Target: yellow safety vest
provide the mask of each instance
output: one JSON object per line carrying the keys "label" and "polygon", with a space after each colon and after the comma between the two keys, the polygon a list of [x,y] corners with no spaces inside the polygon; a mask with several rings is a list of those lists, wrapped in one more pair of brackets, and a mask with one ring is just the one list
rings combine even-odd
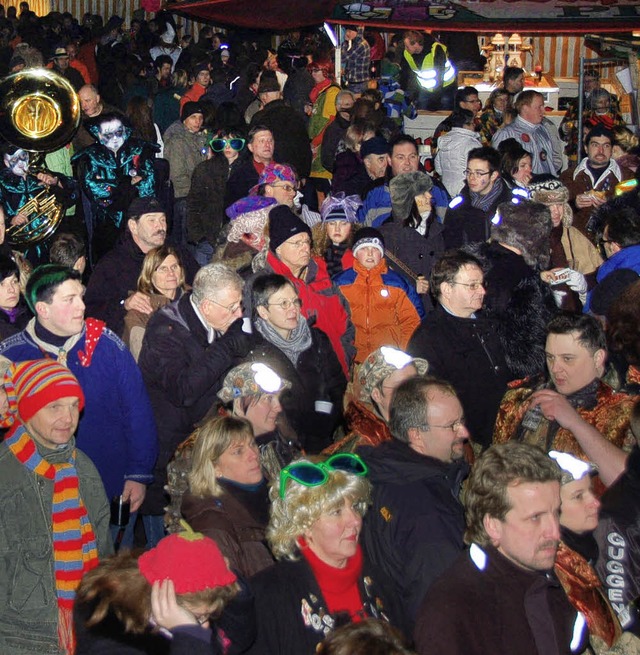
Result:
{"label": "yellow safety vest", "polygon": [[442,86],[445,87],[455,83],[456,72],[447,55],[447,48],[437,41],[433,43],[431,50],[424,58],[419,69],[412,55],[406,49],[403,56],[415,74],[421,87],[427,91],[432,92],[437,90],[437,72],[435,68],[435,50],[438,46],[444,50],[446,58]]}

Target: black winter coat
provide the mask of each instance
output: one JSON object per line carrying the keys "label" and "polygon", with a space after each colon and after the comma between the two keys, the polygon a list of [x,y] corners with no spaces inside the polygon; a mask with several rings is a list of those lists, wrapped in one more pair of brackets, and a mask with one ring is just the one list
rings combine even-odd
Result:
{"label": "black winter coat", "polygon": [[280,99],[271,101],[260,111],[252,117],[250,128],[260,125],[264,125],[270,129],[274,137],[275,145],[273,158],[276,162],[293,166],[300,179],[308,177],[310,172],[312,156],[309,136],[303,115],[288,105],[285,101]]}
{"label": "black winter coat", "polygon": [[[253,333],[240,338],[245,338],[249,352],[248,359],[262,362],[268,364],[283,378],[291,382],[292,386],[281,395],[281,403],[288,423],[293,429],[307,453],[318,453],[332,443],[334,431],[342,419],[342,405],[347,382],[336,354],[328,337],[319,329],[311,327],[312,344],[308,349],[300,354],[295,367],[282,351],[265,339],[254,329]],[[329,401],[333,406],[329,414],[316,411],[315,406],[316,401]],[[240,326],[237,322],[231,329],[237,332]]]}
{"label": "black winter coat", "polygon": [[232,171],[226,184],[225,203],[225,209],[241,198],[245,197],[249,194],[249,190],[259,182],[259,175],[253,163],[253,156],[249,153],[243,156],[242,160],[237,162],[233,167]]}
{"label": "black winter coat", "polygon": [[[299,561],[279,561],[276,566],[253,577],[250,582],[254,592],[257,622],[257,640],[248,655],[314,655],[317,646],[334,628],[335,620],[326,608],[326,603],[311,568],[302,555]],[[363,564],[363,574],[359,582],[360,594],[363,604],[363,611],[367,617],[386,619],[398,628],[402,628],[397,602],[384,576],[371,565],[365,554]]]}
{"label": "black winter coat", "polygon": [[[424,237],[413,228],[403,225],[402,221],[391,218],[378,228],[385,240],[385,250],[395,256],[411,269],[415,274],[424,276],[429,279],[432,268],[436,261],[446,248],[443,237],[445,227],[431,216],[431,222]],[[429,294],[421,294],[421,298],[427,311],[433,307]],[[399,274],[407,277],[406,273],[400,268],[396,266],[392,260],[388,260],[389,266]],[[415,286],[415,280],[407,278],[411,284]]]}
{"label": "black winter coat", "polygon": [[234,340],[225,334],[210,345],[207,340],[207,332],[190,303],[191,294],[185,294],[177,301],[166,306],[154,314],[148,323],[138,361],[151,402],[158,429],[159,446],[158,457],[154,470],[155,481],[148,488],[142,510],[144,514],[162,515],[168,500],[163,490],[167,480],[166,466],[178,445],[188,437],[196,424],[202,419],[217,400],[216,392],[220,389],[225,373],[232,367],[237,355]]}
{"label": "black winter coat", "polygon": [[[114,248],[100,259],[89,279],[84,300],[86,307],[86,315],[106,322],[107,326],[118,335],[122,336],[124,329],[124,319],[126,312],[123,303],[132,292],[136,290],[145,255],[134,241],[129,230],[125,231]],[[185,249],[177,247],[185,272],[186,284],[191,284],[199,267],[192,255]]]}
{"label": "black winter coat", "polygon": [[491,220],[494,216],[499,203],[510,201],[512,197],[512,191],[504,183],[502,192],[491,205],[486,212],[472,206],[468,187],[466,183],[460,194],[452,200],[445,215],[444,226],[444,240],[446,249],[455,249],[473,243],[485,242],[490,238],[491,228]]}
{"label": "black winter coat", "polygon": [[10,322],[8,314],[0,309],[0,341],[2,341],[24,329],[32,317],[32,315],[25,302],[21,300],[17,306],[17,313],[14,322]]}
{"label": "black winter coat", "polygon": [[229,170],[229,166],[225,157],[214,155],[214,157],[198,164],[194,170],[192,177],[190,190],[187,199],[187,233],[189,242],[196,244],[205,238],[211,245],[215,245],[222,226],[226,222],[225,209],[225,192]]}
{"label": "black winter coat", "polygon": [[434,311],[430,312],[413,334],[407,349],[412,356],[426,359],[429,363],[429,373],[445,380],[452,384],[456,390],[463,406],[468,428],[474,441],[486,448],[491,445],[495,421],[502,397],[512,376],[507,366],[499,335],[497,321],[484,316],[484,312],[479,312],[476,319],[456,317],[437,305]]}
{"label": "black winter coat", "polygon": [[484,301],[484,310],[488,316],[497,320],[499,328],[499,334],[507,364],[515,379],[536,375],[545,371],[545,361],[546,325],[558,312],[550,287],[541,280],[538,273],[526,263],[523,257],[493,241],[488,243],[476,244],[466,249],[478,258],[482,263],[487,291]]}
{"label": "black winter coat", "polygon": [[469,470],[467,463],[461,460],[448,464],[416,452],[407,445],[394,439],[374,447],[364,446],[358,450],[369,468],[369,478],[373,486],[373,502],[364,520],[362,535],[363,547],[372,564],[380,568],[393,582],[395,596],[400,599],[403,613],[408,622],[413,623],[422,600],[429,587],[450,565],[464,549],[463,534],[465,529],[464,510],[458,498],[461,485]]}

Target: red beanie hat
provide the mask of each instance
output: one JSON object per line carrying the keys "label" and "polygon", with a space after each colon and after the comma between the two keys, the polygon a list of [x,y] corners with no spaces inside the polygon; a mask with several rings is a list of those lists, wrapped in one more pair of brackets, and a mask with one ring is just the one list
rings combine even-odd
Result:
{"label": "red beanie hat", "polygon": [[28,422],[37,412],[50,403],[61,398],[73,397],[78,398],[80,411],[84,406],[85,399],[82,389],[75,376],[65,367],[53,360],[47,359],[20,362],[12,364],[4,375],[4,386],[9,404],[7,412],[2,418],[2,424],[6,426],[10,425],[15,421],[17,413],[22,422]]}
{"label": "red beanie hat", "polygon": [[184,521],[180,521],[187,531],[167,536],[162,539],[157,546],[142,554],[138,560],[138,566],[141,573],[150,584],[167,579],[172,580],[177,594],[193,593],[234,583],[238,578],[229,569],[216,542],[200,533],[194,532]]}

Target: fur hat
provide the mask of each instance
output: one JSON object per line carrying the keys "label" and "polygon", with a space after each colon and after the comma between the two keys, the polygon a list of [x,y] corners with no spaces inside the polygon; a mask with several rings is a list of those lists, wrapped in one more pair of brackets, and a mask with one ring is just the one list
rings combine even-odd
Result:
{"label": "fur hat", "polygon": [[2,425],[7,426],[12,425],[18,415],[21,421],[26,423],[36,414],[48,404],[62,398],[73,397],[78,398],[80,411],[84,406],[85,399],[82,389],[75,376],[65,367],[50,359],[26,361],[12,364],[5,373],[4,380],[4,387],[7,395],[8,405],[7,411],[2,418]]}
{"label": "fur hat", "polygon": [[491,240],[500,242],[518,249],[527,264],[532,267],[544,270],[548,267],[550,256],[550,234],[552,226],[550,211],[544,204],[528,201],[515,202],[511,201],[500,204],[495,216],[492,220],[491,235]]}
{"label": "fur hat", "polygon": [[553,178],[545,181],[535,182],[529,186],[532,201],[546,205],[563,204],[563,215],[562,222],[565,227],[571,226],[573,219],[573,213],[569,203],[570,194],[568,189],[558,180]]}
{"label": "fur hat", "polygon": [[384,256],[384,247],[385,249],[384,239],[381,233],[376,229],[369,227],[363,227],[358,232],[352,246],[352,252],[354,257],[359,249],[366,247],[373,247],[379,250],[382,256]]}
{"label": "fur hat", "polygon": [[160,540],[157,546],[143,553],[138,560],[138,567],[142,575],[150,584],[167,579],[173,580],[176,594],[194,593],[205,590],[228,585],[237,581],[236,575],[230,571],[218,546],[214,540],[192,530],[185,521],[180,521],[186,531],[170,535]]}
{"label": "fur hat", "polygon": [[354,380],[360,387],[360,399],[365,402],[370,402],[372,392],[380,382],[396,371],[404,368],[411,363],[415,366],[419,375],[426,375],[429,366],[427,360],[420,358],[414,358],[400,350],[387,346],[383,346],[370,353],[366,360],[359,365],[355,371]]}
{"label": "fur hat", "polygon": [[225,377],[222,388],[217,395],[224,403],[232,402],[235,398],[264,394],[275,394],[291,387],[291,383],[283,379],[272,369],[263,363],[255,362],[246,362],[233,368]]}
{"label": "fur hat", "polygon": [[418,171],[398,175],[391,179],[390,184],[389,183],[393,217],[403,220],[411,214],[411,209],[416,197],[431,190],[433,186],[433,182],[431,178],[428,174]]}
{"label": "fur hat", "polygon": [[270,239],[269,246],[270,250],[275,253],[278,247],[290,238],[298,234],[307,233],[311,239],[311,230],[287,205],[278,205],[271,210],[269,214],[269,235]]}
{"label": "fur hat", "polygon": [[270,208],[277,203],[275,199],[262,196],[246,196],[248,197],[242,198],[226,209],[227,216],[231,219],[229,232],[227,236],[227,241],[236,243],[240,241],[243,234],[262,234],[268,221],[269,213]]}

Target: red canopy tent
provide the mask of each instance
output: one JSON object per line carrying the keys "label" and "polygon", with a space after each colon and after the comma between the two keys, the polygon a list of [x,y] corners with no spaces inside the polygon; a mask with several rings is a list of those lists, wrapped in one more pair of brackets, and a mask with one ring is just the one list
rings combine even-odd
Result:
{"label": "red canopy tent", "polygon": [[634,29],[640,29],[640,6],[636,0],[475,0],[464,2],[452,2],[445,0],[372,0],[366,2],[352,2],[348,0],[170,0],[167,8],[221,25],[282,31],[329,22],[363,22],[372,27],[389,30],[416,28],[423,30],[484,32],[489,31],[515,31],[526,34],[538,32],[571,34],[629,32]]}

